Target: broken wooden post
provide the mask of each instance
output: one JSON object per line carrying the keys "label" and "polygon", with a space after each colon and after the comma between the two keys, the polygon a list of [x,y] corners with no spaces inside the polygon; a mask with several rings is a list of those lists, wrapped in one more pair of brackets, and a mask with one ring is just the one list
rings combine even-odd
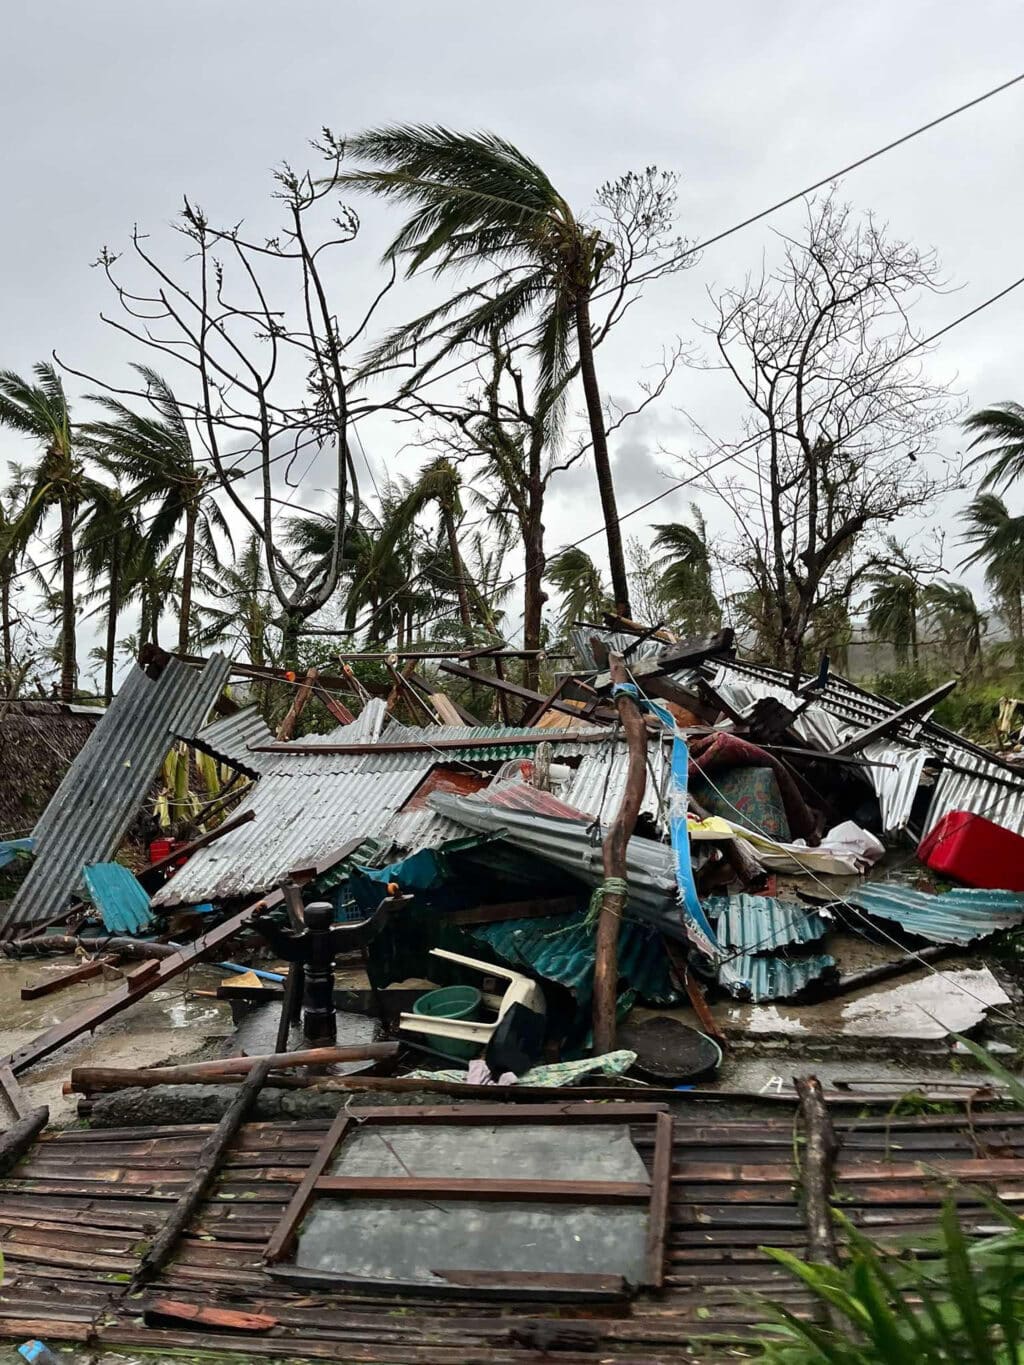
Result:
{"label": "broken wooden post", "polygon": [[801,1173],[802,1199],[807,1235],[807,1258],[810,1262],[838,1267],[839,1259],[831,1208],[831,1199],[835,1161],[838,1151],[838,1143],[819,1079],[813,1076],[793,1078],[805,1135],[804,1159]]}
{"label": "broken wooden post", "polygon": [[[602,850],[604,882],[599,890],[600,908],[596,933],[593,1014],[594,1050],[600,1055],[615,1048],[618,974],[618,939],[622,914],[626,901],[626,848],[635,827],[646,785],[646,761],[647,733],[641,710],[633,696],[621,689],[613,698],[627,739],[628,762],[625,788],[619,810],[605,837]],[[614,653],[610,657],[611,679],[616,689],[629,682],[622,656]]]}
{"label": "broken wooden post", "polygon": [[50,1110],[45,1105],[31,1111],[24,1117],[20,1118],[5,1132],[0,1136],[0,1176],[6,1176],[15,1166],[48,1122]]}
{"label": "broken wooden post", "polygon": [[316,667],[310,667],[307,672],[305,679],[298,689],[289,710],[281,723],[276,736],[278,741],[285,741],[290,740],[298,720],[310,696],[319,671]]}
{"label": "broken wooden post", "polygon": [[229,1146],[256,1100],[266,1080],[272,1065],[272,1058],[265,1058],[249,1073],[227,1110],[201,1150],[194,1175],[178,1200],[162,1229],[143,1255],[127,1292],[131,1293],[156,1276],[169,1259],[179,1238],[191,1221],[217,1174]]}

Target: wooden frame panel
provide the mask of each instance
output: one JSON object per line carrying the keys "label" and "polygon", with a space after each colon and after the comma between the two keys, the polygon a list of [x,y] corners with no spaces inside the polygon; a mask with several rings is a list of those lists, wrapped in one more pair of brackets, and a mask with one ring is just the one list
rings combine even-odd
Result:
{"label": "wooden frame panel", "polygon": [[[533,1202],[571,1204],[648,1204],[645,1286],[661,1288],[671,1180],[673,1123],[667,1106],[631,1103],[558,1103],[538,1105],[473,1105],[405,1106],[359,1109],[357,1116],[342,1110],[324,1138],[266,1248],[263,1262],[273,1276],[309,1286],[389,1289],[390,1285],[372,1279],[279,1265],[295,1248],[299,1227],[314,1197],[378,1199],[419,1198],[430,1201],[468,1199],[484,1202]],[[411,1125],[441,1126],[511,1124],[541,1125],[566,1124],[591,1126],[654,1123],[653,1156],[650,1181],[456,1179],[407,1176],[328,1176],[324,1174],[349,1132],[367,1125],[385,1129]],[[621,1277],[610,1275],[476,1271],[466,1270],[436,1272],[447,1286],[402,1284],[403,1290],[519,1295],[557,1293],[584,1297],[621,1296],[625,1289]]]}

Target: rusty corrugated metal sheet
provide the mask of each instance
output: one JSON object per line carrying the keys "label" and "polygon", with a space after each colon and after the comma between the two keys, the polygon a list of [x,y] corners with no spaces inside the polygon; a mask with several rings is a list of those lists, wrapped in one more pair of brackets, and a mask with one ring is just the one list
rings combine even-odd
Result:
{"label": "rusty corrugated metal sheet", "polygon": [[230,664],[223,656],[214,655],[200,672],[173,658],[156,681],[135,665],[75,760],[35,828],[36,855],[3,923],[6,929],[15,924],[34,923],[52,916],[68,902],[80,881],[85,864],[109,861],[134,820],[176,735],[199,728],[227,680]]}

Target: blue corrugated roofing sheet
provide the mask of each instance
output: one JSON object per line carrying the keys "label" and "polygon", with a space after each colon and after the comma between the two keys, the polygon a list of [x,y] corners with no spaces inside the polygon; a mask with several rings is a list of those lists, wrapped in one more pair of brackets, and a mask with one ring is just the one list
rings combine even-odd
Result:
{"label": "blue corrugated roofing sheet", "polygon": [[792,943],[813,941],[823,936],[830,927],[829,918],[819,910],[800,903],[743,893],[731,896],[710,897],[701,902],[709,917],[714,921],[718,940],[723,947],[754,952],[768,952]]}
{"label": "blue corrugated roofing sheet", "polygon": [[105,928],[112,933],[133,934],[145,929],[154,922],[149,907],[149,897],[132,872],[119,863],[96,863],[83,868],[83,881],[92,904],[100,912]]}
{"label": "blue corrugated roofing sheet", "polygon": [[4,867],[17,859],[20,855],[30,853],[34,847],[34,840],[30,837],[10,840],[0,841],[0,868]]}
{"label": "blue corrugated roofing sheet", "polygon": [[720,983],[734,996],[756,1002],[790,998],[798,994],[836,965],[834,958],[826,954],[808,956],[754,955],[745,954],[734,958],[720,967],[718,977]]}
{"label": "blue corrugated roofing sheet", "polygon": [[930,894],[897,884],[870,882],[858,887],[846,896],[847,901],[872,915],[899,923],[908,932],[933,942],[965,945],[986,936],[1024,923],[1024,894],[1005,891],[957,888],[942,894]]}
{"label": "blue corrugated roofing sheet", "polygon": [[[472,937],[489,945],[506,962],[571,988],[582,1005],[592,996],[595,953],[595,926],[585,924],[585,914],[505,921],[471,929]],[[672,1003],[676,998],[669,975],[668,959],[659,933],[646,926],[624,921],[621,927],[618,964],[620,977],[647,999],[655,1003]]]}
{"label": "blue corrugated roofing sheet", "polygon": [[4,927],[43,920],[64,908],[79,883],[84,865],[110,860],[134,820],[176,735],[199,729],[228,678],[229,662],[215,654],[201,671],[172,659],[155,681],[138,666],[133,667],[103,717],[72,764],[33,832],[37,853],[4,921]]}

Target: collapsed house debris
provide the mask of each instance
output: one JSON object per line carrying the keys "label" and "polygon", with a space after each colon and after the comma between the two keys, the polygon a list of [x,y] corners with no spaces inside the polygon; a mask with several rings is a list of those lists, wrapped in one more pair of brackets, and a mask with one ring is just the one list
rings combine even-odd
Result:
{"label": "collapsed house debris", "polygon": [[[4,953],[26,960],[74,951],[78,960],[22,988],[22,999],[56,1002],[57,1013],[0,1061],[0,1089],[15,1118],[0,1150],[29,1156],[0,1185],[0,1243],[16,1271],[0,1298],[0,1333],[50,1314],[58,1338],[112,1347],[219,1347],[301,1357],[314,1337],[358,1360],[440,1359],[448,1328],[432,1301],[452,1300],[496,1362],[575,1330],[609,1361],[682,1353],[717,1263],[746,1266],[754,1286],[777,1283],[757,1254],[777,1204],[794,1247],[808,1236],[798,1201],[778,1203],[789,1128],[674,1116],[680,1102],[863,1110],[902,1095],[897,1073],[864,1080],[863,1046],[897,1035],[881,994],[906,975],[909,1042],[948,1047],[950,1028],[927,1005],[932,981],[972,999],[968,1027],[1015,1007],[992,971],[952,962],[963,949],[1024,924],[1024,889],[1008,874],[1024,863],[1024,773],[930,719],[939,691],[903,707],[829,674],[795,679],[736,658],[731,631],[696,643],[616,620],[576,628],[577,666],[542,695],[485,670],[486,649],[441,661],[440,673],[500,696],[500,725],[481,725],[435,681],[389,659],[394,695],[362,698],[355,716],[316,669],[297,681],[276,735],[256,710],[222,700],[231,662],[148,655],[98,722],[29,837],[7,851],[14,869],[29,859],[4,919]],[[1012,1193],[1024,1180],[1016,1116],[979,1117],[1004,1156],[990,1159],[957,1125],[908,1122],[897,1154],[867,1120],[838,1123],[842,1158],[832,1197],[863,1186],[864,1216],[879,1220],[912,1184],[922,1208],[939,1203],[939,1178],[914,1155]],[[74,1042],[191,970],[231,954],[191,989],[231,1004],[240,1028],[222,1056],[129,1067],[74,1063]],[[170,745],[183,741],[233,775],[186,836],[132,870],[115,858]],[[810,1044],[815,1013],[838,1003],[860,1036],[853,1075],[835,1066],[824,1088],[751,1071],[750,1040],[788,1034],[790,1053]],[[51,1055],[70,1056],[66,1085],[82,1117],[114,1129],[37,1138],[47,1117],[27,1104],[18,1079]],[[915,1054],[928,1097],[981,1106],[1003,1094],[991,1078],[954,1079],[934,1052]],[[382,1293],[418,1316],[416,1329],[394,1328],[398,1356],[372,1344],[386,1319],[373,1305]],[[53,1263],[68,1267],[75,1306],[57,1305],[41,1282]],[[334,726],[327,734],[292,738],[305,705],[324,706]],[[568,1330],[536,1302],[604,1305]],[[31,1207],[53,1236],[29,1244],[21,1229]],[[100,1167],[133,1184],[132,1202],[106,1186]],[[751,1322],[732,1308],[720,1316],[738,1340]],[[189,1095],[218,1121],[189,1122]],[[513,1314],[481,1326],[494,1299]],[[761,1213],[739,1237],[741,1203]],[[117,1297],[105,1273],[146,1297]],[[393,713],[404,688],[416,691],[401,721]],[[149,1127],[119,1129],[134,1105]],[[59,1005],[91,981],[95,996]]]}

